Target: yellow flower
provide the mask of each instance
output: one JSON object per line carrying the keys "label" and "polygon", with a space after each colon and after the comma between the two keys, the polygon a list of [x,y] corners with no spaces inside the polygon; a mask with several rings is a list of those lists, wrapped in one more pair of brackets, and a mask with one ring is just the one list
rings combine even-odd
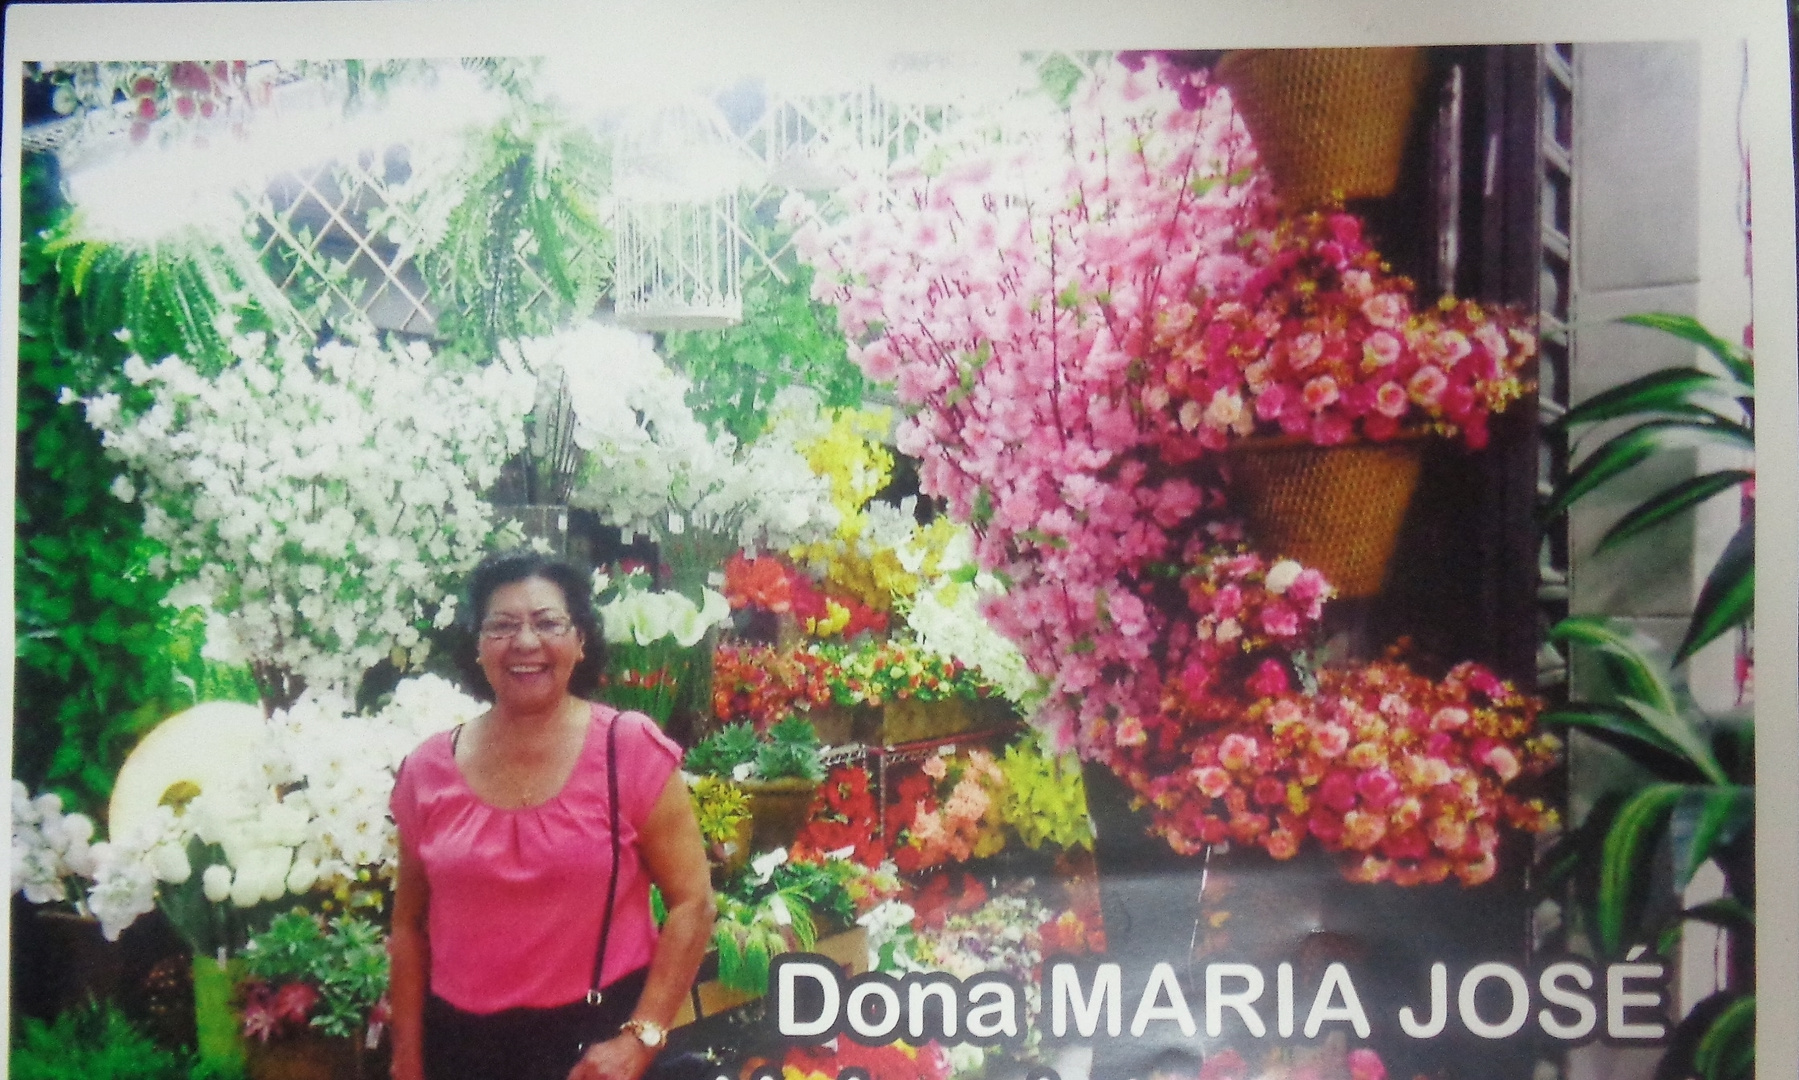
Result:
{"label": "yellow flower", "polygon": [[807,619],[807,632],[816,637],[829,637],[840,633],[850,621],[851,614],[849,610],[833,600],[826,599],[827,615],[825,619]]}

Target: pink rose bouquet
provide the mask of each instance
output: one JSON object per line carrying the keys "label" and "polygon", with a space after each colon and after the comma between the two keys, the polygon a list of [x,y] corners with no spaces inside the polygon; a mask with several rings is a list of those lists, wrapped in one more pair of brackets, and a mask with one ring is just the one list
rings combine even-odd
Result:
{"label": "pink rose bouquet", "polygon": [[1476,663],[1462,663],[1437,680],[1418,673],[1393,656],[1379,661],[1318,672],[1315,694],[1287,689],[1284,664],[1265,657],[1242,685],[1202,687],[1193,697],[1179,684],[1171,692],[1172,713],[1155,739],[1133,744],[1114,734],[1108,763],[1151,809],[1154,831],[1184,854],[1225,841],[1260,846],[1276,858],[1291,858],[1309,837],[1341,857],[1345,876],[1361,882],[1390,881],[1404,885],[1440,882],[1452,874],[1471,886],[1493,876],[1501,826],[1537,833],[1556,825],[1558,816],[1539,799],[1520,797],[1509,789],[1514,781],[1546,772],[1557,759],[1559,741],[1534,727],[1541,704]]}
{"label": "pink rose bouquet", "polygon": [[1346,213],[1313,212],[1248,232],[1242,240],[1254,272],[1236,290],[1199,293],[1158,313],[1147,355],[1142,401],[1159,419],[1166,455],[1178,459],[1195,449],[1222,450],[1232,438],[1258,433],[1305,437],[1320,445],[1340,444],[1354,435],[1381,442],[1405,431],[1458,435],[1473,450],[1486,445],[1488,417],[1515,402],[1527,389],[1520,373],[1536,351],[1530,320],[1512,311],[1447,298],[1419,310],[1410,280],[1391,274],[1365,239],[1360,220]]}

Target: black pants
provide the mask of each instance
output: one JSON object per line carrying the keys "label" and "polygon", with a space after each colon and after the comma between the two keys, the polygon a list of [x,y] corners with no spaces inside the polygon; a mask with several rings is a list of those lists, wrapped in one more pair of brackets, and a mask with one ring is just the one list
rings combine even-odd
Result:
{"label": "black pants", "polygon": [[589,1006],[584,1000],[553,1008],[515,1008],[491,1014],[471,1013],[458,1008],[433,995],[428,995],[424,1011],[423,1051],[425,1080],[564,1080],[578,1061],[585,1046],[614,1037],[634,1010],[647,977],[647,967],[624,976],[605,989],[601,1004]]}

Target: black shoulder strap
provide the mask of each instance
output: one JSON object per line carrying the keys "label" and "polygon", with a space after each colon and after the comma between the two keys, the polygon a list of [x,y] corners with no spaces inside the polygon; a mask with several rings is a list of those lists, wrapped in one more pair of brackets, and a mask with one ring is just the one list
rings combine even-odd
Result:
{"label": "black shoulder strap", "polygon": [[598,947],[587,1001],[591,1004],[600,1004],[602,997],[601,985],[602,971],[612,924],[619,872],[619,862],[621,853],[617,753],[618,713],[614,712],[608,723],[607,742],[607,762],[610,826],[611,863],[608,886]]}

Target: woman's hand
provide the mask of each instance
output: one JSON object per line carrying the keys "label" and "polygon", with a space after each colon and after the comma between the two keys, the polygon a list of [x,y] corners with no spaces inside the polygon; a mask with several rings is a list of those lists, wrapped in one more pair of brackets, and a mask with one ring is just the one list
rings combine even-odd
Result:
{"label": "woman's hand", "polygon": [[568,1076],[568,1080],[638,1080],[653,1062],[656,1052],[630,1033],[623,1033],[613,1038],[590,1046]]}

